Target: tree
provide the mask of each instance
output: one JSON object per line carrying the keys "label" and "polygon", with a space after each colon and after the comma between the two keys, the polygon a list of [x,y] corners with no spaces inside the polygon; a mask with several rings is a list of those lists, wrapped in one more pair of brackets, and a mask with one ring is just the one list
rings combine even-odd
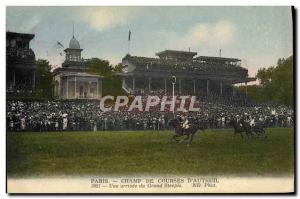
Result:
{"label": "tree", "polygon": [[118,76],[117,76],[113,74],[117,72],[121,72],[121,71],[123,67],[120,63],[114,67],[106,60],[102,60],[98,58],[92,58],[86,62],[87,68],[87,72],[92,74],[104,76],[102,88],[103,86],[103,95],[113,95],[115,96],[120,95],[125,93],[122,89],[122,79]]}
{"label": "tree", "polygon": [[110,65],[109,61],[105,60],[102,60],[98,58],[92,58],[86,62],[86,64],[88,68],[88,72],[92,74],[95,74],[103,76],[111,76],[112,74],[113,67]]}
{"label": "tree", "polygon": [[283,58],[278,60],[277,65],[267,68],[263,68],[258,70],[257,77],[260,81],[260,85],[254,85],[248,87],[248,94],[255,100],[261,102],[270,102],[288,105],[292,106],[294,103],[293,98],[294,100],[293,83],[293,56],[291,56],[286,59]]}
{"label": "tree", "polygon": [[115,66],[114,65],[113,72],[119,73],[123,71],[122,70],[126,67],[120,63],[118,64]]}
{"label": "tree", "polygon": [[260,85],[261,84],[265,86],[269,84],[270,83],[271,83],[272,74],[273,74],[275,68],[272,66],[268,68],[263,68],[258,70],[257,77],[260,81]]}
{"label": "tree", "polygon": [[43,59],[39,59],[38,61],[37,59],[36,84],[35,91],[34,93],[36,97],[41,98],[52,98],[52,94],[53,80],[51,70],[51,66],[49,63],[49,61]]}
{"label": "tree", "polygon": [[293,57],[288,57],[290,58],[279,60],[277,66],[274,70],[271,76],[271,80],[272,82],[268,86],[273,92],[271,95],[272,100],[275,102],[284,104],[289,105],[293,105],[293,93],[294,95],[293,88]]}

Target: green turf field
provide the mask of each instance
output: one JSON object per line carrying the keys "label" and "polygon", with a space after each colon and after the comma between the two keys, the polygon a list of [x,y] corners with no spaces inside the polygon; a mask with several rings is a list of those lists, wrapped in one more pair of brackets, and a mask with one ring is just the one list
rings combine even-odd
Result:
{"label": "green turf field", "polygon": [[184,142],[171,144],[170,139],[173,133],[169,131],[119,132],[100,132],[96,133],[86,132],[42,133],[7,133],[7,172],[9,177],[46,176],[75,175],[108,175],[147,174],[151,175],[160,174],[189,175],[269,175],[292,175],[294,162],[294,142],[293,129],[267,129],[268,139],[243,140],[238,136],[234,137],[232,130],[208,130],[203,133],[199,131],[196,135],[193,144],[188,148]]}

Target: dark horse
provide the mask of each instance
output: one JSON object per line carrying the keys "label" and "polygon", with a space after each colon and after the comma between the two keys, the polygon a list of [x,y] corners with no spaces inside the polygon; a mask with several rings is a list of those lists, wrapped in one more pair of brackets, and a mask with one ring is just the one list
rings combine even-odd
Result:
{"label": "dark horse", "polygon": [[175,131],[175,135],[171,139],[177,142],[180,141],[177,138],[185,135],[186,136],[185,140],[187,140],[189,139],[187,146],[191,145],[194,136],[197,131],[200,130],[204,131],[205,129],[205,128],[193,123],[190,123],[188,129],[183,129],[179,120],[180,119],[173,119],[169,121],[169,125],[173,127],[174,127]]}
{"label": "dark horse", "polygon": [[238,122],[234,119],[233,119],[228,123],[233,126],[234,130],[234,134],[237,135],[235,134],[240,134],[243,140],[243,137],[244,139],[243,132],[245,132],[248,139],[251,137],[249,136],[253,137],[252,131],[251,130],[251,126],[242,119]]}
{"label": "dark horse", "polygon": [[258,137],[267,138],[264,128],[264,125],[262,123],[258,122],[252,127],[252,130]]}

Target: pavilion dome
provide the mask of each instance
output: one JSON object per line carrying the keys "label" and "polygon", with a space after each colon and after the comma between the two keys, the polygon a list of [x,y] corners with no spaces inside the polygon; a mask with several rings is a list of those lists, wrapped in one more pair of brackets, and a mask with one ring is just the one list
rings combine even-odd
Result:
{"label": "pavilion dome", "polygon": [[78,41],[79,40],[75,40],[77,39],[73,36],[70,41],[69,46],[70,49],[80,49],[80,45]]}

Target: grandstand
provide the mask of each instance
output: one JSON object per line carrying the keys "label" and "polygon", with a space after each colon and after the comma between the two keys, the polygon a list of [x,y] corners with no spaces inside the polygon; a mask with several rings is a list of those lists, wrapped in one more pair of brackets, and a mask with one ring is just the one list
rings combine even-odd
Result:
{"label": "grandstand", "polygon": [[203,94],[209,95],[210,93],[227,94],[235,95],[233,87],[234,84],[251,82],[256,80],[256,78],[248,76],[248,69],[241,67],[241,60],[236,58],[214,57],[202,56],[194,57],[198,54],[195,52],[170,50],[166,50],[155,54],[159,57],[157,58],[133,56],[128,54],[122,59],[122,63],[125,67],[122,73],[117,74],[123,78],[122,87],[126,92],[134,94],[163,89],[165,93],[171,91],[171,78],[173,75],[177,77],[176,92],[180,94],[184,93]]}
{"label": "grandstand", "polygon": [[6,77],[6,91],[7,97],[13,97],[20,93],[28,93],[33,91],[35,87],[36,73],[36,65],[35,54],[30,47],[30,41],[34,38],[35,34],[30,34],[11,32],[6,32],[6,72],[7,70]]}

